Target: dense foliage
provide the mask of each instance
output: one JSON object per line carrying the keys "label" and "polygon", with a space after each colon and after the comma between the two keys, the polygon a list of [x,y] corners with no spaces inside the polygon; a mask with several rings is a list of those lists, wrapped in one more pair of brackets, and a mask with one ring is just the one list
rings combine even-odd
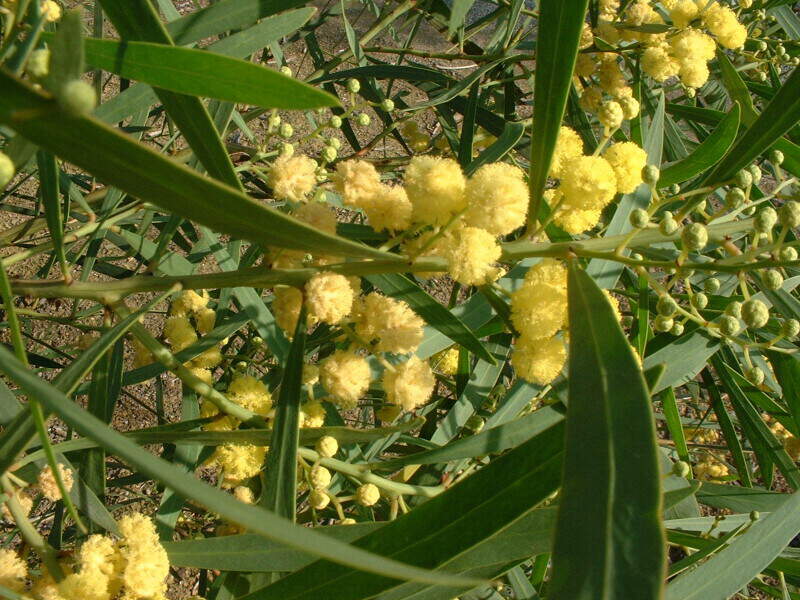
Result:
{"label": "dense foliage", "polygon": [[0,597],[16,600],[323,599],[697,600],[800,597],[800,470],[800,312],[797,228],[800,224],[800,15],[785,0],[452,0],[365,0],[307,6],[301,1],[3,0],[0,4],[0,374]]}

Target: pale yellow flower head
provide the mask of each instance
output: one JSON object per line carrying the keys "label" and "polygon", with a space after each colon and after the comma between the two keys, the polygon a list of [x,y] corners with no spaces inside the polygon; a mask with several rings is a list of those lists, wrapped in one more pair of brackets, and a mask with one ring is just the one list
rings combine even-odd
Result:
{"label": "pale yellow flower head", "polygon": [[316,317],[319,321],[331,324],[337,324],[351,313],[354,300],[354,292],[346,276],[331,272],[319,272],[310,278],[305,284],[306,302],[310,314]]}
{"label": "pale yellow flower head", "polygon": [[383,384],[387,401],[401,406],[405,410],[410,411],[426,403],[432,394],[435,383],[435,378],[431,369],[427,362],[420,359],[416,356],[412,356],[408,361],[396,366],[394,372],[388,369],[384,371]]}
{"label": "pale yellow flower head", "polygon": [[303,202],[307,200],[307,195],[313,191],[317,184],[316,173],[317,163],[312,159],[303,155],[288,156],[284,154],[275,160],[268,172],[268,183],[272,187],[276,200],[290,200],[296,202]]}
{"label": "pale yellow flower head", "polygon": [[331,395],[336,404],[345,409],[353,408],[368,389],[371,376],[369,364],[364,358],[352,352],[343,350],[338,350],[321,363],[320,372],[320,380],[323,386]]}
{"label": "pale yellow flower head", "polygon": [[355,331],[364,340],[368,342],[375,342],[375,351],[403,354],[415,351],[422,341],[424,321],[414,312],[406,302],[372,292],[358,301],[355,319]]}
{"label": "pale yellow flower head", "polygon": [[310,225],[315,229],[322,232],[333,235],[336,233],[337,220],[336,215],[333,209],[330,205],[320,202],[309,202],[298,206],[293,214],[296,218]]}
{"label": "pale yellow flower head", "polygon": [[259,415],[266,416],[272,408],[272,400],[270,392],[264,383],[255,377],[249,375],[239,374],[233,377],[226,393],[228,399],[245,408]]}
{"label": "pale yellow flower head", "polygon": [[302,422],[301,426],[304,428],[318,428],[323,426],[325,422],[326,412],[324,407],[320,401],[311,401],[304,404],[301,409],[302,413]]}
{"label": "pale yellow flower head", "polygon": [[671,8],[669,14],[674,25],[679,28],[686,28],[700,13],[700,9],[694,0],[677,0]]}
{"label": "pale yellow flower head", "polygon": [[524,337],[532,340],[550,338],[563,326],[567,312],[567,292],[565,287],[543,283],[524,284],[512,294],[511,309],[511,319],[516,330]]}
{"label": "pale yellow flower head", "polygon": [[237,486],[243,481],[259,474],[262,468],[267,450],[266,446],[242,445],[227,444],[218,446],[209,461],[217,464],[223,470],[223,486],[228,488]]}
{"label": "pale yellow flower head", "polygon": [[500,270],[494,265],[500,257],[502,251],[492,234],[481,228],[467,226],[458,230],[452,238],[446,252],[446,257],[449,262],[449,273],[453,279],[464,285],[481,285],[491,282],[500,274]]}
{"label": "pale yellow flower head", "polygon": [[540,385],[544,385],[553,381],[561,372],[566,361],[566,349],[562,341],[555,337],[543,340],[536,340],[528,339],[522,336],[517,341],[512,353],[511,361],[518,375],[529,382]]}
{"label": "pale yellow flower head", "polygon": [[345,205],[359,207],[364,207],[377,192],[381,185],[380,177],[376,169],[371,163],[361,160],[347,160],[337,164],[336,171],[332,176],[332,180],[337,191],[341,196]]}
{"label": "pale yellow flower head", "polygon": [[717,39],[718,43],[722,46],[729,49],[735,49],[743,46],[747,38],[747,29],[738,20],[735,13],[730,7],[724,6],[718,3],[713,3],[702,14],[702,19],[704,24]]}
{"label": "pale yellow flower head", "polygon": [[198,338],[193,326],[186,316],[175,315],[168,318],[165,324],[164,333],[173,353],[177,353],[185,349],[196,342]]}
{"label": "pale yellow flower head", "polygon": [[456,213],[465,208],[466,200],[464,193],[466,182],[460,167],[453,159],[425,155],[412,158],[405,172],[405,188],[412,206],[412,221],[419,223],[438,225],[443,225]]}
{"label": "pale yellow flower head", "polygon": [[593,209],[601,209],[612,201],[617,191],[616,177],[613,168],[604,158],[593,156],[580,156],[567,161],[561,179],[560,191],[564,194],[565,202],[572,206],[586,210]]}
{"label": "pale yellow flower head", "polygon": [[370,225],[377,231],[396,231],[405,230],[410,226],[413,208],[405,189],[400,186],[380,185],[363,207]]}
{"label": "pale yellow flower head", "polygon": [[505,235],[524,225],[528,210],[529,198],[528,187],[520,168],[504,163],[492,163],[480,167],[468,180],[466,186],[466,195],[468,206],[464,219],[467,225],[481,228],[496,236]]}
{"label": "pale yellow flower head", "polygon": [[642,181],[642,170],[647,164],[647,155],[645,151],[633,142],[621,142],[613,145],[604,152],[603,156],[613,168],[616,178],[618,193],[631,194]]}
{"label": "pale yellow flower head", "polygon": [[25,581],[27,574],[27,565],[19,556],[16,552],[10,549],[0,549],[0,585],[19,593],[23,592],[26,586]]}
{"label": "pale yellow flower head", "polygon": [[455,374],[458,368],[459,352],[459,348],[455,346],[438,353],[434,358],[434,363],[437,371],[445,375],[451,376]]}
{"label": "pale yellow flower head", "polygon": [[668,45],[664,45],[648,47],[642,55],[641,64],[643,71],[658,82],[663,82],[670,78],[678,74],[680,66],[676,59],[672,56]]}
{"label": "pale yellow flower head", "polygon": [[[48,499],[52,501],[56,501],[62,498],[61,492],[57,484],[56,479],[50,466],[48,465],[38,473],[38,486],[43,495]],[[74,483],[72,469],[65,468],[63,464],[59,463],[57,465],[62,482],[65,488],[69,492],[72,488]]]}
{"label": "pale yellow flower head", "polygon": [[557,178],[561,177],[562,169],[567,160],[583,155],[583,140],[574,130],[566,126],[562,126],[559,131],[550,168],[550,176]]}

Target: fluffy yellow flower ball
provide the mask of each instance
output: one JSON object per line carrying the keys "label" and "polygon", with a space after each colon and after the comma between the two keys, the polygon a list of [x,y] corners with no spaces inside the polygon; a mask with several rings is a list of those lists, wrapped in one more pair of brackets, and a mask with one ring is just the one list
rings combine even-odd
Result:
{"label": "fluffy yellow flower ball", "polygon": [[459,348],[454,346],[439,353],[434,357],[436,368],[436,370],[445,375],[451,376],[457,373],[459,356]]}
{"label": "fluffy yellow flower ball", "polygon": [[320,367],[320,380],[322,385],[331,395],[336,404],[345,409],[353,408],[368,389],[371,376],[370,368],[366,359],[352,352],[343,350],[338,350],[323,361]]}
{"label": "fluffy yellow flower ball", "polygon": [[59,4],[53,0],[44,0],[41,4],[41,13],[46,22],[56,22],[62,17],[62,10]]}
{"label": "fluffy yellow flower ball", "polygon": [[337,164],[336,171],[332,176],[332,180],[337,191],[342,197],[343,203],[349,206],[362,207],[367,204],[381,186],[380,176],[375,168],[371,163],[361,160],[347,160]]}
{"label": "fluffy yellow flower ball", "polygon": [[124,563],[122,578],[126,591],[126,597],[133,599],[148,599],[163,596],[166,591],[166,582],[169,572],[169,562],[166,552],[160,543],[153,522],[148,518],[138,513],[127,515],[119,521],[119,528],[123,538],[121,545],[121,552]]}
{"label": "fluffy yellow flower ball", "polygon": [[201,308],[195,315],[195,321],[198,332],[204,335],[212,331],[216,322],[216,311],[211,308]]}
{"label": "fluffy yellow flower ball", "polygon": [[516,330],[525,338],[532,340],[550,338],[563,326],[567,313],[567,293],[565,288],[545,283],[536,283],[532,284],[524,284],[512,294],[511,303],[511,320]]}
{"label": "fluffy yellow flower ball", "polygon": [[272,304],[272,310],[277,324],[286,334],[290,338],[294,335],[303,301],[303,296],[301,291],[294,287],[278,287],[274,289],[274,300]]}
{"label": "fluffy yellow flower ball", "polygon": [[465,190],[468,208],[464,218],[467,225],[483,229],[496,236],[505,235],[524,225],[528,210],[529,198],[528,187],[520,168],[504,163],[494,163],[482,166],[468,179]]}
{"label": "fluffy yellow flower ball", "polygon": [[378,502],[380,498],[380,491],[378,487],[371,483],[367,483],[358,487],[355,494],[355,501],[362,506],[372,506]]}
{"label": "fluffy yellow flower ball", "polygon": [[[37,480],[39,489],[45,497],[52,501],[56,501],[61,499],[62,495],[51,467],[49,465],[40,471]],[[74,483],[72,470],[63,466],[63,464],[59,463],[57,465],[62,482],[65,488],[69,492],[72,488]]]}
{"label": "fluffy yellow flower ball", "polygon": [[658,82],[663,82],[672,77],[677,75],[679,70],[679,64],[670,53],[668,44],[663,45],[648,47],[642,55],[641,64],[643,71]]}
{"label": "fluffy yellow flower ball", "polygon": [[317,401],[311,401],[304,404],[301,409],[302,416],[301,421],[301,428],[318,428],[324,426],[325,423],[326,413],[325,409],[321,402]]}
{"label": "fluffy yellow flower ball", "polygon": [[565,266],[558,260],[551,258],[544,258],[529,269],[525,275],[523,285],[534,286],[541,284],[548,284],[562,290],[567,290],[567,271]]}
{"label": "fluffy yellow flower ball", "polygon": [[627,80],[619,64],[615,55],[608,54],[602,56],[599,71],[599,85],[608,94],[616,98],[628,96],[632,92],[631,88],[627,85]]}
{"label": "fluffy yellow flower ball", "polygon": [[199,293],[194,290],[184,290],[172,303],[170,307],[170,315],[184,316],[190,313],[196,313],[205,308],[208,303],[208,297],[205,292]]}
{"label": "fluffy yellow flower ball", "polygon": [[695,28],[687,28],[670,38],[669,45],[672,56],[680,62],[687,61],[691,62],[700,61],[708,61],[714,58],[716,50],[716,45],[712,37]]}
{"label": "fluffy yellow flower ball", "polygon": [[561,177],[563,167],[566,161],[579,156],[583,155],[583,141],[579,134],[569,127],[563,125],[559,131],[550,168],[550,176],[557,178]]}
{"label": "fluffy yellow flower ball", "polygon": [[674,25],[679,28],[685,28],[700,14],[700,8],[694,0],[678,0],[671,8],[669,14]]}
{"label": "fluffy yellow flower ball", "polygon": [[299,206],[294,212],[293,215],[300,220],[310,225],[315,229],[328,234],[336,234],[337,220],[334,210],[330,205],[319,202],[309,202]]}
{"label": "fluffy yellow flower ball", "polygon": [[13,550],[7,549],[0,549],[0,585],[19,593],[23,592],[26,586],[25,581],[27,574],[27,565]]}
{"label": "fluffy yellow flower ball", "polygon": [[408,361],[396,366],[394,372],[388,369],[384,372],[383,385],[386,395],[387,402],[400,405],[403,409],[410,411],[426,403],[432,394],[435,383],[435,377],[428,363],[420,359],[416,356],[412,356]]}
{"label": "fluffy yellow flower ball", "polygon": [[466,182],[460,166],[452,159],[424,155],[412,157],[405,173],[405,188],[412,205],[412,221],[419,223],[441,225],[447,223],[452,216],[465,208],[466,200],[464,193]]}
{"label": "fluffy yellow flower ball", "polygon": [[607,101],[602,104],[598,113],[598,118],[601,124],[604,126],[605,134],[609,135],[615,130],[619,128],[624,119],[624,114],[621,105],[615,101]]}
{"label": "fluffy yellow flower ball", "polygon": [[467,226],[460,229],[456,232],[446,250],[446,257],[449,263],[449,273],[453,279],[464,285],[482,285],[492,281],[499,275],[500,271],[494,264],[500,257],[502,251],[492,234],[480,228]]}
{"label": "fluffy yellow flower ball", "polygon": [[406,302],[372,292],[363,298],[358,304],[355,325],[356,333],[364,340],[368,342],[376,342],[375,347],[376,352],[387,352],[399,354],[414,352],[422,341],[424,321],[414,312]]}
{"label": "fluffy yellow flower ball", "polygon": [[234,376],[229,385],[226,394],[229,400],[259,415],[266,416],[272,408],[272,400],[270,392],[264,383],[255,377],[243,374]]}
{"label": "fluffy yellow flower ball", "polygon": [[204,351],[192,360],[189,364],[193,367],[210,369],[218,365],[222,362],[223,358],[221,351],[220,346],[212,346]]}
{"label": "fluffy yellow flower ball", "polygon": [[579,102],[580,107],[589,112],[597,112],[602,104],[603,98],[603,92],[600,87],[592,85],[585,88],[581,94]]}
{"label": "fluffy yellow flower ball", "polygon": [[593,75],[597,67],[597,63],[596,62],[591,54],[579,53],[576,60],[575,74],[582,77],[589,77]]}
{"label": "fluffy yellow flower ball", "polygon": [[743,46],[747,38],[747,29],[738,20],[734,11],[729,7],[714,3],[709,6],[702,14],[702,21],[712,34],[716,36],[717,40],[721,46],[730,49],[735,49]]}
{"label": "fluffy yellow flower ball", "polygon": [[214,453],[209,461],[217,464],[223,470],[223,486],[229,488],[237,486],[243,481],[259,474],[263,465],[267,450],[265,446],[227,444],[218,446]]}
{"label": "fluffy yellow flower ball", "polygon": [[320,272],[311,277],[305,284],[306,298],[306,304],[310,314],[314,316],[320,321],[330,324],[337,324],[351,313],[354,300],[354,292],[346,276],[331,272]]}
{"label": "fluffy yellow flower ball", "polygon": [[564,194],[564,200],[571,206],[586,210],[595,209],[601,209],[612,201],[617,191],[616,176],[612,167],[605,158],[593,156],[580,156],[567,161],[561,179],[560,191]]}
{"label": "fluffy yellow flower ball", "polygon": [[404,188],[400,186],[382,185],[377,188],[374,194],[363,207],[370,225],[377,231],[387,230],[392,231],[406,230],[411,224],[412,211],[413,207]]}
{"label": "fluffy yellow flower ball", "polygon": [[612,145],[602,155],[613,168],[616,178],[618,192],[625,194],[632,193],[642,181],[642,169],[646,166],[647,158],[646,152],[633,142],[623,142]]}
{"label": "fluffy yellow flower ball", "polygon": [[268,172],[268,183],[272,188],[276,199],[283,200],[290,200],[296,202],[304,202],[308,194],[313,191],[317,183],[316,174],[317,163],[312,159],[303,155],[290,156],[282,155],[273,163]]}
{"label": "fluffy yellow flower ball", "polygon": [[564,205],[558,210],[554,218],[554,223],[566,232],[573,235],[582,233],[596,226],[600,219],[602,212],[600,209],[590,209],[588,210],[576,208]]}
{"label": "fluffy yellow flower ball", "polygon": [[512,352],[511,362],[518,375],[526,380],[539,385],[544,385],[553,381],[561,372],[566,361],[566,349],[562,341],[556,338],[552,338],[544,340],[534,340],[528,339],[523,336],[518,339],[515,347]]}
{"label": "fluffy yellow flower ball", "polygon": [[193,344],[199,339],[188,317],[176,315],[168,318],[165,324],[164,331],[165,336],[173,352],[176,353],[181,351]]}

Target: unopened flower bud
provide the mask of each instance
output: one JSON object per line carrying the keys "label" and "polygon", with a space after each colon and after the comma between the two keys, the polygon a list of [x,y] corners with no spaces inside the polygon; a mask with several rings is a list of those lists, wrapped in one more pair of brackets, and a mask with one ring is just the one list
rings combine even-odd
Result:
{"label": "unopened flower bud", "polygon": [[274,113],[268,117],[267,122],[268,126],[272,128],[276,128],[280,125],[282,120],[280,114]]}
{"label": "unopened flower bud", "polygon": [[287,139],[291,138],[294,132],[293,127],[290,123],[282,123],[279,129],[279,134],[281,138]]}
{"label": "unopened flower bud", "polygon": [[283,142],[281,146],[280,154],[284,156],[291,157],[294,153],[294,147],[291,143]]}
{"label": "unopened flower bud", "polygon": [[337,452],[339,447],[338,442],[333,436],[324,436],[316,442],[315,447],[316,451],[324,458],[332,458]]}
{"label": "unopened flower bud", "polygon": [[708,302],[708,297],[703,292],[699,292],[694,294],[691,298],[691,303],[696,309],[701,310],[707,306]]}
{"label": "unopened flower bud", "polygon": [[672,473],[677,476],[682,478],[686,478],[690,473],[690,466],[685,462],[680,460],[675,462],[672,466]]}
{"label": "unopened flower bud", "polygon": [[339,525],[351,525],[356,524],[356,520],[352,518],[345,518],[339,521]]}
{"label": "unopened flower bud", "polygon": [[646,165],[642,170],[642,178],[645,183],[653,188],[657,184],[660,177],[660,170],[654,165]]}
{"label": "unopened flower bud", "polygon": [[292,77],[293,75],[292,71],[290,67],[286,65],[280,67],[280,72],[286,76],[288,77]]}
{"label": "unopened flower bud", "polygon": [[780,289],[783,284],[784,279],[780,272],[773,269],[771,269],[762,274],[762,280],[767,289],[772,290],[776,290]]}
{"label": "unopened flower bud", "polygon": [[800,202],[789,200],[780,209],[779,216],[781,225],[785,227],[792,228],[800,226]]}
{"label": "unopened flower bud", "polygon": [[699,250],[705,247],[708,241],[708,232],[706,228],[703,224],[694,222],[684,227],[681,234],[681,238],[685,247],[689,250]]}
{"label": "unopened flower bud", "polygon": [[338,138],[332,137],[327,140],[326,144],[331,147],[336,148],[334,149],[338,150],[341,148],[341,142]]}
{"label": "unopened flower bud", "polygon": [[746,370],[745,375],[746,379],[753,384],[757,386],[763,384],[765,377],[765,375],[762,369],[756,366]]}
{"label": "unopened flower bud", "polygon": [[706,279],[703,283],[704,288],[705,292],[711,294],[715,294],[720,289],[721,285],[719,279],[712,277]]}
{"label": "unopened flower bud", "polygon": [[629,217],[631,225],[635,228],[640,229],[645,228],[649,222],[650,217],[647,211],[640,208],[636,208],[631,212]]}
{"label": "unopened flower bud", "polygon": [[639,114],[640,110],[640,103],[635,98],[631,97],[627,97],[619,100],[619,103],[622,109],[624,118],[627,120],[630,120],[634,118]]}
{"label": "unopened flower bud", "polygon": [[733,210],[741,207],[745,200],[745,193],[742,189],[737,187],[733,187],[726,193],[725,198],[725,202],[726,206],[729,210]]}
{"label": "unopened flower bud", "polygon": [[749,517],[751,521],[758,521],[760,518],[760,512],[756,510],[754,510],[750,512]]}
{"label": "unopened flower bud", "polygon": [[781,261],[788,262],[794,261],[798,259],[798,252],[794,247],[790,246],[785,246],[780,249],[778,254]]}
{"label": "unopened flower bud", "polygon": [[666,332],[671,330],[674,324],[673,318],[659,315],[654,319],[653,325],[653,329],[659,332]]}
{"label": "unopened flower bud", "polygon": [[781,330],[781,334],[785,337],[791,339],[796,337],[800,331],[800,322],[796,319],[787,319],[782,323]]}
{"label": "unopened flower bud", "polygon": [[478,415],[471,415],[465,424],[465,427],[470,431],[474,433],[478,433],[482,430],[485,425],[485,420]]}
{"label": "unopened flower bud", "polygon": [[738,319],[741,318],[742,310],[742,303],[738,301],[731,301],[726,307],[724,311],[726,315],[732,316]]}
{"label": "unopened flower bud", "polygon": [[680,225],[674,218],[670,217],[664,217],[659,224],[659,231],[664,235],[672,235],[679,229]]}
{"label": "unopened flower bud", "polygon": [[329,120],[327,125],[331,128],[337,129],[341,127],[342,125],[342,118],[337,115],[332,115]]}
{"label": "unopened flower bud", "polygon": [[326,146],[322,152],[322,157],[325,162],[332,162],[336,159],[338,154],[336,148],[330,146]]}
{"label": "unopened flower bud", "polygon": [[50,58],[51,54],[49,49],[44,48],[33,51],[31,54],[26,65],[26,72],[32,77],[38,79],[43,79],[48,75],[49,71]]}
{"label": "unopened flower bud", "polygon": [[753,180],[752,175],[749,171],[743,169],[739,171],[736,175],[734,179],[736,185],[741,188],[746,188],[752,185]]}
{"label": "unopened flower bud", "polygon": [[77,79],[68,82],[62,87],[58,95],[58,102],[62,109],[71,116],[83,116],[92,112],[96,106],[97,102],[97,97],[94,89],[88,82]]}
{"label": "unopened flower bud", "polygon": [[355,501],[362,506],[372,506],[377,503],[380,498],[380,491],[373,483],[366,483],[357,488],[355,496]]}
{"label": "unopened flower bud", "polygon": [[361,113],[356,116],[356,123],[360,126],[367,126],[370,124],[371,120],[369,115],[365,113]]}
{"label": "unopened flower bud", "polygon": [[753,183],[757,185],[760,181],[762,177],[762,172],[759,166],[755,164],[748,166],[748,170],[751,174],[753,178]]}
{"label": "unopened flower bud", "polygon": [[15,175],[15,167],[13,162],[8,155],[0,151],[0,188],[5,187]]}
{"label": "unopened flower bud", "polygon": [[754,229],[760,233],[766,233],[770,232],[777,222],[778,218],[777,212],[771,207],[765,207],[758,212],[754,221]]}
{"label": "unopened flower bud", "polygon": [[319,490],[326,489],[330,484],[332,478],[330,471],[326,468],[316,464],[309,472],[309,480],[313,488]]}
{"label": "unopened flower bud", "polygon": [[657,310],[658,314],[666,317],[670,317],[676,313],[678,308],[678,303],[670,296],[665,294],[660,296],[657,302]]}
{"label": "unopened flower bud", "polygon": [[722,315],[718,321],[719,329],[722,334],[728,336],[736,335],[740,330],[740,325],[739,321],[736,317],[728,315]]}
{"label": "unopened flower bud", "polygon": [[348,79],[346,85],[349,92],[355,93],[359,92],[360,88],[360,82],[354,78]]}
{"label": "unopened flower bud", "polygon": [[684,332],[684,327],[683,323],[677,322],[675,322],[670,330],[671,335],[678,337],[682,335]]}
{"label": "unopened flower bud", "polygon": [[742,304],[741,317],[747,326],[755,329],[760,328],[767,324],[769,317],[769,310],[763,302],[755,298],[751,298]]}
{"label": "unopened flower bud", "polygon": [[234,367],[237,371],[242,372],[246,371],[248,366],[247,362],[243,361],[238,361],[234,366]]}
{"label": "unopened flower bud", "polygon": [[623,110],[619,103],[613,100],[602,103],[598,112],[598,118],[601,124],[603,124],[607,135],[611,132],[619,128],[624,118]]}
{"label": "unopened flower bud", "polygon": [[381,107],[384,111],[389,112],[393,111],[395,109],[395,105],[394,101],[388,98],[384,99],[381,103]]}
{"label": "unopened flower bud", "polygon": [[314,489],[309,495],[309,503],[312,508],[316,510],[322,510],[326,508],[330,502],[330,497],[328,493],[324,491]]}

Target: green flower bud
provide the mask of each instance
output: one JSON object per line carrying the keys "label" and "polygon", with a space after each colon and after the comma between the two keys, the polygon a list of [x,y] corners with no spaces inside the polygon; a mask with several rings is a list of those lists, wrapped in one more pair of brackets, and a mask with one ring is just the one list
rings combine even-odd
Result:
{"label": "green flower bud", "polygon": [[763,302],[755,298],[751,298],[742,304],[742,319],[748,327],[755,329],[760,328],[766,325],[769,319],[769,310]]}
{"label": "green flower bud", "polygon": [[88,83],[77,79],[68,82],[62,87],[58,96],[58,102],[62,109],[71,116],[82,116],[87,115],[93,111],[97,103],[97,97],[94,88]]}
{"label": "green flower bud", "polygon": [[290,123],[282,123],[279,129],[279,134],[281,138],[287,139],[291,138],[294,132],[293,127]]}
{"label": "green flower bud", "polygon": [[248,366],[247,362],[243,361],[238,361],[234,366],[234,367],[237,371],[242,372],[246,371],[246,370]]}
{"label": "green flower bud", "polygon": [[736,175],[734,179],[736,185],[741,188],[746,188],[752,185],[753,180],[752,175],[749,171],[743,169],[739,171]]}
{"label": "green flower bud", "polygon": [[384,99],[381,103],[381,107],[384,111],[389,112],[393,111],[395,108],[395,104],[392,99],[386,98],[388,99]]}
{"label": "green flower bud", "polygon": [[[767,43],[764,41],[760,41],[757,43],[757,47],[759,51],[765,51],[768,47]],[[764,17],[760,17],[758,18],[762,18]]]}
{"label": "green flower bud", "polygon": [[783,283],[784,279],[780,272],[776,270],[772,269],[766,271],[762,276],[762,280],[767,289],[774,291],[780,289]]}
{"label": "green flower bud", "polygon": [[285,156],[290,157],[294,154],[294,147],[291,143],[283,142],[281,146],[280,154]]}
{"label": "green flower bud", "polygon": [[640,208],[636,208],[631,212],[629,217],[631,225],[635,228],[640,229],[645,228],[649,222],[649,215],[647,211]]}
{"label": "green flower bud", "polygon": [[672,318],[661,315],[659,315],[654,319],[653,326],[654,330],[661,332],[667,332],[671,330],[674,324],[674,322]]}
{"label": "green flower bud", "polygon": [[726,307],[724,311],[726,315],[732,316],[738,319],[741,318],[742,310],[742,303],[738,301],[731,301]]}
{"label": "green flower bud", "polygon": [[5,187],[15,175],[15,167],[13,162],[7,154],[0,152],[0,188]]}
{"label": "green flower bud", "polygon": [[753,164],[748,167],[748,171],[752,174],[754,184],[758,184],[762,177],[762,171],[758,165]]}
{"label": "green flower bud", "polygon": [[280,67],[280,72],[288,77],[292,77],[293,75],[292,71],[290,67],[286,65]]}
{"label": "green flower bud", "polygon": [[478,415],[474,415],[470,416],[465,424],[466,428],[474,433],[478,433],[484,428],[485,424],[485,420]]}
{"label": "green flower bud", "polygon": [[793,228],[800,226],[800,202],[788,200],[780,209],[779,216],[781,225],[786,227]]}
{"label": "green flower bud", "polygon": [[659,230],[661,234],[666,235],[672,235],[678,230],[680,226],[678,222],[674,218],[668,217],[670,218],[663,218],[659,224]]}
{"label": "green flower bud", "polygon": [[691,303],[696,309],[701,310],[705,308],[708,304],[708,299],[707,295],[701,292],[699,292],[694,294],[691,298]]}
{"label": "green flower bud", "polygon": [[751,521],[758,521],[760,518],[760,512],[756,510],[754,510],[750,512],[749,517]]}
{"label": "green flower bud", "polygon": [[658,182],[660,175],[660,170],[654,165],[646,165],[642,170],[642,180],[647,184],[653,188]]}
{"label": "green flower bud", "polygon": [[780,260],[786,262],[795,261],[798,257],[798,252],[794,247],[790,246],[785,246],[780,249],[778,255]]}
{"label": "green flower bud", "polygon": [[739,209],[737,208],[741,207],[745,200],[745,193],[742,189],[737,187],[733,187],[726,193],[725,200],[726,207],[730,210]]}
{"label": "green flower bud", "polygon": [[327,140],[326,144],[331,147],[336,148],[334,149],[339,150],[341,147],[341,141],[337,138],[332,137]]}
{"label": "green flower bud", "polygon": [[38,79],[43,79],[48,75],[49,71],[50,58],[51,54],[49,49],[44,48],[33,51],[31,54],[26,65],[26,72],[32,77]]}
{"label": "green flower bud", "polygon": [[785,337],[791,339],[795,338],[800,332],[800,322],[796,319],[787,319],[782,323],[781,330],[781,334]]}
{"label": "green flower bud", "polygon": [[264,339],[259,336],[255,336],[250,340],[252,344],[258,347],[259,347],[264,345]]}
{"label": "green flower bud", "polygon": [[309,505],[315,510],[322,510],[326,508],[330,502],[330,498],[329,494],[322,490],[312,490],[308,497]]}
{"label": "green flower bud", "polygon": [[316,450],[319,455],[325,458],[332,458],[338,451],[339,446],[337,440],[331,436],[323,436],[316,442],[315,447]]}
{"label": "green flower bud", "polygon": [[657,310],[658,314],[667,317],[673,316],[678,311],[678,303],[670,296],[665,294],[660,296],[657,302]]}
{"label": "green flower bud", "polygon": [[342,118],[337,115],[332,115],[329,120],[327,125],[331,128],[338,129],[342,126]]}
{"label": "green flower bud", "polygon": [[703,283],[705,292],[711,294],[715,294],[720,289],[721,285],[720,281],[717,278],[711,277],[706,279]]}
{"label": "green flower bud", "polygon": [[336,149],[331,146],[326,146],[322,152],[322,157],[325,162],[333,162],[336,158],[338,153]]}
{"label": "green flower bud", "polygon": [[685,478],[689,476],[690,472],[690,466],[685,462],[680,460],[675,462],[672,466],[672,473],[678,477]]}
{"label": "green flower bud", "polygon": [[769,155],[769,159],[771,163],[775,166],[779,166],[783,163],[784,159],[784,154],[779,150],[772,150]]}
{"label": "green flower bud", "polygon": [[361,113],[356,116],[356,123],[361,126],[367,126],[370,124],[371,120],[369,115],[365,113]]}
{"label": "green flower bud", "polygon": [[694,88],[690,87],[685,89],[685,93],[686,97],[690,99],[694,98],[696,94],[696,90]]}
{"label": "green flower bud", "polygon": [[766,233],[770,232],[777,222],[778,218],[777,212],[771,207],[765,207],[758,212],[754,221],[754,230],[760,233]]}
{"label": "green flower bud", "polygon": [[763,82],[767,80],[767,76],[766,72],[761,71],[755,74],[758,81]]}
{"label": "green flower bud", "polygon": [[645,258],[639,253],[632,253],[630,257],[633,260],[639,262],[637,261],[641,261]]}
{"label": "green flower bud", "polygon": [[740,331],[740,325],[739,321],[736,317],[728,315],[722,315],[718,321],[719,329],[722,334],[726,336],[734,336]]}
{"label": "green flower bud", "polygon": [[360,82],[354,78],[348,79],[346,85],[349,92],[355,93],[359,92],[360,88]]}
{"label": "green flower bud", "polygon": [[272,128],[277,128],[281,123],[281,117],[278,113],[273,113],[268,117],[267,122],[268,126]]}
{"label": "green flower bud", "polygon": [[764,372],[759,367],[755,366],[745,371],[745,376],[748,381],[757,386],[762,384],[764,382],[765,376]]}
{"label": "green flower bud", "polygon": [[679,322],[675,322],[672,327],[670,331],[671,335],[678,337],[682,335],[684,332],[684,326],[683,324]]}
{"label": "green flower bud", "polygon": [[680,185],[676,183],[677,184],[673,184],[669,187],[669,191],[671,195],[676,195],[680,193]]}
{"label": "green flower bud", "polygon": [[708,232],[705,226],[700,223],[691,223],[683,228],[681,235],[681,238],[684,245],[688,250],[699,250],[705,247],[708,242]]}
{"label": "green flower bud", "polygon": [[781,56],[785,54],[786,54],[786,49],[782,44],[778,44],[775,49],[777,55]]}

